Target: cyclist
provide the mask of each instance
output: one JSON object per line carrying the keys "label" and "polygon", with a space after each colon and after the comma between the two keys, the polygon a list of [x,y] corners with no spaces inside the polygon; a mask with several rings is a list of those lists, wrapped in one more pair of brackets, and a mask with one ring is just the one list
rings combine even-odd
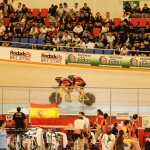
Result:
{"label": "cyclist", "polygon": [[[70,97],[70,94],[72,90],[70,86],[72,86],[72,81],[69,79],[68,78],[63,78],[63,77],[57,77],[55,79],[55,81],[59,83],[58,88],[59,86],[64,86],[64,87],[61,87],[63,91],[65,91],[66,92],[70,100],[71,97]],[[67,86],[68,86],[68,87]],[[67,88],[66,88],[67,87]]]}
{"label": "cyclist", "polygon": [[72,82],[72,86],[80,86],[80,88],[75,87],[75,90],[79,92],[81,98],[82,98],[83,92],[83,88],[86,84],[84,80],[80,77],[75,75],[69,75],[68,77]]}

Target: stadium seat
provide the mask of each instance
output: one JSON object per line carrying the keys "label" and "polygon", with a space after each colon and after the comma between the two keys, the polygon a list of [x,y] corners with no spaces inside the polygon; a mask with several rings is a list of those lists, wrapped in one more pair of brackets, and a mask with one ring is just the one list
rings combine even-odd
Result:
{"label": "stadium seat", "polygon": [[32,48],[32,45],[37,43],[37,38],[29,38],[29,43],[31,43],[33,44],[29,44],[28,47],[28,48]]}
{"label": "stadium seat", "polygon": [[37,48],[41,48],[43,44],[44,46],[45,44],[45,38],[38,38],[37,44],[42,44],[37,46],[39,47]]}
{"label": "stadium seat", "polygon": [[93,49],[86,49],[86,53],[94,53],[95,50]]}
{"label": "stadium seat", "polygon": [[69,47],[68,52],[73,52],[72,48],[70,48]]}
{"label": "stadium seat", "polygon": [[113,51],[111,50],[104,50],[104,54],[106,54],[111,55]]}
{"label": "stadium seat", "polygon": [[133,26],[133,27],[137,27],[138,25],[138,18],[132,18],[131,17],[130,22]]}
{"label": "stadium seat", "polygon": [[139,18],[139,27],[145,27],[147,23],[147,18]]}
{"label": "stadium seat", "polygon": [[103,51],[105,50],[101,49],[95,49],[95,54],[103,54]]}
{"label": "stadium seat", "polygon": [[65,52],[67,52],[67,49],[61,48],[60,47],[60,51]]}
{"label": "stadium seat", "polygon": [[117,26],[120,24],[121,18],[114,18],[113,21],[116,27]]}
{"label": "stadium seat", "polygon": [[[21,38],[20,41],[21,45],[20,43],[19,47],[24,48],[28,46],[28,38]],[[24,43],[26,44],[23,44]]]}
{"label": "stadium seat", "polygon": [[46,17],[48,13],[48,9],[47,8],[43,8],[42,7],[40,16],[42,17]]}
{"label": "stadium seat", "polygon": [[40,15],[40,9],[38,8],[33,8],[32,12],[32,16],[36,17],[39,13]]}
{"label": "stadium seat", "polygon": [[49,18],[45,18],[44,22],[47,27],[49,27],[50,23],[49,22]]}
{"label": "stadium seat", "polygon": [[30,7],[29,9],[28,7],[28,13],[31,12],[32,12]]}
{"label": "stadium seat", "polygon": [[94,37],[99,37],[99,36],[101,29],[99,28],[93,28],[93,33]]}
{"label": "stadium seat", "polygon": [[21,38],[12,38],[12,42],[19,42],[17,43],[11,43],[10,46],[14,47],[18,47],[20,39]]}
{"label": "stadium seat", "polygon": [[77,53],[84,53],[84,50],[82,49],[77,49]]}
{"label": "stadium seat", "polygon": [[10,22],[10,18],[3,18],[4,24],[4,26],[8,26]]}

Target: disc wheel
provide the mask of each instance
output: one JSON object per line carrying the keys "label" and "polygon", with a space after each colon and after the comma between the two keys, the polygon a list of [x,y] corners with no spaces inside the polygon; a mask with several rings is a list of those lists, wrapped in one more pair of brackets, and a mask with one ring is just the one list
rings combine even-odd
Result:
{"label": "disc wheel", "polygon": [[84,104],[88,106],[90,106],[94,105],[94,104],[96,100],[95,95],[89,92],[87,93],[85,93],[84,98]]}
{"label": "disc wheel", "polygon": [[58,106],[62,101],[62,98],[60,94],[58,92],[56,95],[56,92],[54,92],[50,94],[49,99],[49,100],[51,104],[56,103],[57,103]]}

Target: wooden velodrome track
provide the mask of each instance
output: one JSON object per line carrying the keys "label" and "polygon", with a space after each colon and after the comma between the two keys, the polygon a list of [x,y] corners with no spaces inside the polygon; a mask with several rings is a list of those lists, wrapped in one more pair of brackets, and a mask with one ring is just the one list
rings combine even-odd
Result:
{"label": "wooden velodrome track", "polygon": [[100,67],[72,65],[58,65],[42,63],[32,63],[22,62],[3,60],[0,59],[0,86],[18,86],[39,87],[50,87],[54,85],[56,85],[55,78],[57,76],[67,77],[70,74],[78,75],[84,78],[84,79],[87,83],[87,87],[114,88],[150,88],[150,70],[142,69],[120,68]]}

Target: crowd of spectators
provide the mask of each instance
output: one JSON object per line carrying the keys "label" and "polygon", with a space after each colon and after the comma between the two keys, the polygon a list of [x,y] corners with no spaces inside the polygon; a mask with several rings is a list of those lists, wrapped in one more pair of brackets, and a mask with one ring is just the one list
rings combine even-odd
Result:
{"label": "crowd of spectators", "polygon": [[[95,16],[91,13],[91,8],[88,7],[87,3],[84,3],[83,7],[79,8],[77,3],[74,4],[73,8],[71,8],[65,3],[60,3],[59,6],[52,4],[48,11],[47,16],[43,17],[40,16],[40,12],[36,17],[32,16],[32,12],[29,12],[27,6],[24,4],[18,3],[18,8],[14,9],[11,4],[8,4],[7,0],[4,0],[4,2],[0,4],[0,35],[3,41],[7,42],[2,42],[2,46],[9,46],[9,41],[11,41],[11,38],[17,37],[34,38],[44,38],[46,44],[52,45],[57,48],[58,46],[75,47],[82,47],[86,53],[86,47],[92,48],[115,49],[114,54],[125,55],[129,55],[150,56],[149,49],[150,51],[150,25],[148,24],[144,27],[134,27],[130,22],[129,18],[134,17],[150,17],[150,12],[146,3],[142,9],[137,5],[135,8],[131,8],[129,2],[126,2],[124,9],[123,16],[119,25],[115,27],[111,14],[107,11],[105,16],[101,16],[100,12],[97,12]],[[93,36],[93,28],[100,28],[100,33],[98,37]],[[3,26],[3,18],[7,17],[11,18],[8,26]],[[49,23],[48,27],[45,23],[45,19],[49,18]],[[41,47],[46,50],[48,46]],[[34,46],[34,50],[38,47]],[[143,50],[145,52],[139,52]],[[139,51],[137,54],[137,50]],[[87,39],[87,41],[84,40]]]}

